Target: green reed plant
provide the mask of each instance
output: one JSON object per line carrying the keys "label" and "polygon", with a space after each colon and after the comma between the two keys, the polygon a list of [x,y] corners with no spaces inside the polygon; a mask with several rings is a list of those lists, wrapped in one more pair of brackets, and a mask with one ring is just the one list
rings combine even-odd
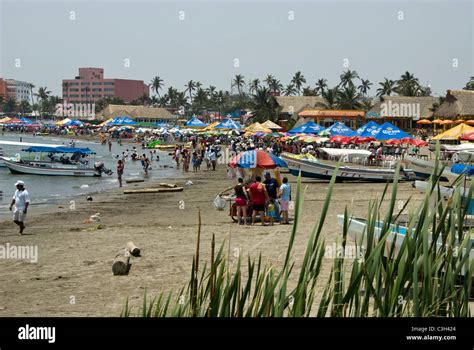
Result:
{"label": "green reed plant", "polygon": [[[201,268],[199,264],[201,227],[200,213],[199,218],[196,251],[192,263],[189,283],[177,293],[161,293],[149,302],[145,291],[143,304],[136,315],[144,317],[304,317],[310,316],[353,317],[379,316],[384,317],[419,316],[426,317],[430,316],[463,317],[470,315],[469,300],[471,293],[474,263],[470,258],[472,241],[464,226],[467,215],[467,204],[472,196],[473,184],[469,189],[468,197],[463,198],[459,181],[455,182],[454,195],[445,203],[439,194],[439,180],[443,170],[436,160],[436,167],[429,181],[430,185],[421,202],[409,216],[404,240],[396,241],[394,233],[400,225],[400,219],[411,199],[407,200],[401,210],[395,211],[398,189],[399,165],[396,169],[387,209],[381,210],[391,186],[387,183],[379,201],[369,201],[366,226],[362,239],[354,243],[359,248],[364,247],[364,256],[354,260],[339,256],[333,260],[329,278],[323,281],[320,275],[325,253],[325,242],[322,232],[330,204],[336,177],[332,177],[322,210],[308,240],[301,267],[295,269],[293,250],[304,200],[300,176],[297,183],[295,207],[295,217],[283,265],[279,266],[263,262],[261,254],[255,259],[247,256],[245,265],[240,255],[235,262],[224,253],[224,243],[216,251],[214,234],[212,238],[210,268],[206,262]],[[341,242],[343,252],[346,247],[352,216],[345,208]],[[121,316],[129,317],[133,313],[127,299]]]}

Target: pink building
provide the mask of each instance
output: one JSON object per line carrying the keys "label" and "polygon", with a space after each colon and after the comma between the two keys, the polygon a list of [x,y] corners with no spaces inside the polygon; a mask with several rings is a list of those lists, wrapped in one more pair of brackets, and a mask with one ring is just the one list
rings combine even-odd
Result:
{"label": "pink building", "polygon": [[64,79],[62,85],[63,97],[64,101],[71,103],[77,102],[86,103],[92,103],[106,97],[118,97],[128,103],[138,98],[144,94],[149,95],[149,86],[145,84],[142,80],[112,79],[104,79],[104,68],[79,68],[79,75],[72,79]]}

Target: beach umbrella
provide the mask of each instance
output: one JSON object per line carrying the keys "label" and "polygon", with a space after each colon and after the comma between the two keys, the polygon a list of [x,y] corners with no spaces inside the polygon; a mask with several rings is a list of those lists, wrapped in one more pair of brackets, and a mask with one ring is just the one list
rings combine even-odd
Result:
{"label": "beach umbrella", "polygon": [[391,139],[390,139],[384,142],[385,144],[390,145],[397,145],[403,142],[400,142],[402,141],[394,138],[393,138]]}
{"label": "beach umbrella", "polygon": [[72,120],[68,121],[69,122],[63,124],[63,126],[74,127],[80,127],[84,125],[84,123],[78,120]]}
{"label": "beach umbrella", "polygon": [[474,141],[474,132],[471,132],[461,136],[460,138],[461,140]]}
{"label": "beach umbrella", "polygon": [[23,118],[20,118],[20,121],[24,124],[33,124],[33,122],[29,119],[25,117],[21,117]]}
{"label": "beach umbrella", "polygon": [[329,142],[340,143],[341,143],[347,138],[344,136],[332,136],[329,140]]}
{"label": "beach umbrella", "polygon": [[379,130],[381,126],[373,121],[370,121],[358,129],[356,131],[359,137],[374,137],[374,136]]}
{"label": "beach umbrella", "polygon": [[306,133],[316,134],[326,129],[323,128],[323,127],[316,123],[311,121],[312,122],[309,122],[294,128],[287,132],[291,134]]}
{"label": "beach umbrella", "polygon": [[357,144],[361,144],[375,141],[377,140],[373,137],[364,137],[358,136],[354,138],[354,142]]}
{"label": "beach umbrella", "polygon": [[397,127],[392,124],[388,122],[385,122],[385,123],[381,125],[379,130],[378,131],[375,135],[372,135],[379,141],[386,141],[391,139],[395,139],[400,140],[404,138],[412,138],[411,136]]}
{"label": "beach umbrella", "polygon": [[273,130],[279,130],[284,129],[281,126],[275,123],[270,120],[265,121],[267,122],[262,123],[262,127],[263,126],[266,128]]}
{"label": "beach umbrella", "polygon": [[105,121],[97,125],[100,127],[106,126],[111,124],[114,119],[112,118],[110,118]]}
{"label": "beach umbrella", "polygon": [[470,125],[474,125],[474,120],[470,119],[472,120],[469,120],[465,121],[465,123]]}
{"label": "beach umbrella", "polygon": [[261,150],[252,150],[248,151],[242,152],[235,156],[231,159],[228,165],[233,168],[241,168],[252,169],[256,168],[263,169],[273,169],[277,167],[287,167],[287,164],[283,160],[271,153],[266,152]]}
{"label": "beach umbrella", "polygon": [[328,132],[330,136],[345,136],[349,137],[352,136],[356,136],[357,134],[356,132],[345,125],[345,124],[341,122],[337,122],[335,123],[325,130],[325,132]]}
{"label": "beach umbrella", "polygon": [[193,116],[192,118],[185,123],[185,126],[191,128],[203,128],[209,125],[205,123],[198,119],[197,116]]}
{"label": "beach umbrella", "polygon": [[433,123],[430,120],[426,119],[422,119],[418,121],[417,120],[416,124],[424,125],[428,125]]}
{"label": "beach umbrella", "polygon": [[450,120],[444,120],[442,124],[445,125],[455,124],[454,123],[454,121]]}
{"label": "beach umbrella", "polygon": [[240,129],[243,127],[239,124],[241,123],[236,122],[231,119],[228,119],[218,124],[213,128],[218,129]]}
{"label": "beach umbrella", "polygon": [[64,119],[55,123],[55,125],[60,126],[62,126],[71,121],[71,119],[67,118]]}
{"label": "beach umbrella", "polygon": [[434,124],[443,124],[444,121],[440,119],[436,119],[431,122]]}
{"label": "beach umbrella", "polygon": [[456,124],[462,123],[466,122],[465,121],[461,119],[458,119],[454,121]]}
{"label": "beach umbrella", "polygon": [[413,138],[407,137],[405,138],[403,138],[399,141],[401,141],[401,143],[407,144],[411,144],[414,140]]}
{"label": "beach umbrella", "polygon": [[416,147],[423,147],[428,145],[428,142],[424,141],[420,139],[414,139],[416,140],[412,140],[411,144]]}
{"label": "beach umbrella", "polygon": [[270,133],[273,131],[270,129],[265,127],[261,124],[257,122],[250,125],[247,128],[243,129],[247,132],[256,133]]}
{"label": "beach umbrella", "polygon": [[0,119],[0,123],[3,124],[5,124],[9,122],[12,118],[8,117],[3,117],[5,118]]}
{"label": "beach umbrella", "polygon": [[462,123],[432,138],[434,140],[457,140],[459,139],[466,134],[473,132],[474,132],[474,127],[472,127],[466,124]]}

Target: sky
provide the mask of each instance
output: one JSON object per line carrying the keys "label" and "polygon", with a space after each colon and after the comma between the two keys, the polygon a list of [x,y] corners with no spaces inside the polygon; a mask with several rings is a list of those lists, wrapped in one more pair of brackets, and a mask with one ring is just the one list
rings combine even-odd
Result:
{"label": "sky", "polygon": [[205,88],[210,85],[229,90],[232,78],[237,74],[243,75],[246,82],[272,74],[287,85],[296,71],[301,71],[312,88],[318,78],[326,78],[331,86],[336,85],[343,70],[356,70],[361,77],[374,83],[370,94],[374,95],[378,84],[385,77],[395,80],[406,71],[414,73],[422,85],[430,85],[435,95],[444,95],[447,89],[458,89],[463,87],[474,73],[474,0],[418,1],[265,1],[110,1],[16,1],[0,0],[0,77],[32,82],[36,87],[45,86],[56,95],[61,95],[61,80],[75,78],[79,67],[102,67],[106,78],[138,79],[150,83],[154,76],[161,76],[167,89],[170,85],[183,91],[188,80],[200,81]]}

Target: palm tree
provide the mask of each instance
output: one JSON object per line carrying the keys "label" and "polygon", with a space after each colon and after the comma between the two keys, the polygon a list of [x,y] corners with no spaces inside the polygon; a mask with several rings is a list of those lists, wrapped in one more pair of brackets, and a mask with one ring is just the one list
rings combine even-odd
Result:
{"label": "palm tree", "polygon": [[222,109],[226,101],[227,96],[225,95],[227,94],[223,92],[225,91],[220,90],[219,91],[216,95],[216,102],[219,107],[219,111],[220,115],[222,113]]}
{"label": "palm tree", "polygon": [[269,74],[268,74],[264,80],[264,81],[267,85],[270,90],[271,90],[271,86],[272,82],[276,79],[275,78],[273,75]]}
{"label": "palm tree", "polygon": [[34,99],[34,95],[33,90],[35,87],[31,82],[30,84],[29,82],[28,87],[30,91],[31,101],[31,105],[33,112],[34,110],[34,105],[35,107]]}
{"label": "palm tree", "polygon": [[260,87],[260,81],[259,79],[255,79],[251,81],[249,85],[249,92],[251,93],[255,93]]}
{"label": "palm tree", "polygon": [[270,85],[270,91],[275,92],[279,92],[283,90],[283,85],[279,80],[274,78],[271,82]]}
{"label": "palm tree", "polygon": [[158,99],[158,103],[159,107],[162,107],[163,108],[167,106],[169,102],[169,97],[166,93],[165,95],[161,97]]}
{"label": "palm tree", "polygon": [[308,86],[303,88],[302,93],[303,96],[317,96],[317,92],[316,88],[314,89]]}
{"label": "palm tree", "polygon": [[190,80],[185,86],[186,88],[185,92],[186,90],[189,94],[190,100],[191,105],[193,102],[193,98],[192,94],[196,87],[196,83],[192,80]]}
{"label": "palm tree", "polygon": [[466,90],[474,90],[474,76],[472,77],[470,77],[470,81],[468,82],[464,88]]}
{"label": "palm tree", "polygon": [[236,75],[232,83],[232,86],[236,86],[238,90],[239,95],[242,95],[242,87],[245,85],[244,76],[239,74],[237,75]]}
{"label": "palm tree", "polygon": [[279,107],[277,103],[275,98],[270,94],[270,90],[264,87],[257,90],[253,96],[251,104],[252,112],[255,121],[264,121],[269,119],[275,121],[278,116],[278,111]]}
{"label": "palm tree", "polygon": [[338,99],[339,90],[337,86],[335,88],[329,89],[324,90],[321,95],[323,97],[324,101],[325,102],[318,102],[315,107],[319,107],[325,109],[335,109],[338,107],[338,103],[337,99]]}
{"label": "palm tree", "polygon": [[306,80],[300,71],[296,72],[291,81],[291,82],[294,86],[295,87],[298,94],[299,96],[300,94],[301,88],[304,83],[306,83]]}
{"label": "palm tree", "polygon": [[11,97],[9,97],[3,105],[3,111],[7,113],[12,113],[16,110],[17,104],[16,100]]}
{"label": "palm tree", "polygon": [[396,92],[396,82],[392,80],[385,78],[384,77],[384,81],[379,83],[380,86],[382,86],[377,89],[377,93],[376,95],[380,97],[381,96],[389,96],[393,93]]}
{"label": "palm tree", "polygon": [[47,90],[47,87],[40,87],[36,95],[41,101],[40,106],[40,115],[43,111],[43,108],[45,103],[48,99],[50,94],[51,94],[51,91]]}
{"label": "palm tree", "polygon": [[370,86],[373,85],[367,78],[367,80],[361,79],[361,83],[358,87],[358,88],[362,95],[367,95],[367,93],[370,89]]}
{"label": "palm tree", "polygon": [[322,79],[318,79],[318,81],[316,83],[316,93],[318,93],[322,94],[328,86],[327,84],[327,80],[323,78]]}
{"label": "palm tree", "polygon": [[370,99],[366,98],[365,100],[364,98],[360,104],[360,108],[365,112],[367,112],[373,108],[374,106],[372,99]]}
{"label": "palm tree", "polygon": [[156,96],[151,96],[149,99],[149,104],[152,106],[157,106],[159,103],[159,98]]}
{"label": "palm tree", "polygon": [[294,95],[297,91],[297,90],[293,84],[289,84],[283,91],[284,95],[286,96],[290,96]]}
{"label": "palm tree", "polygon": [[151,83],[151,87],[152,91],[156,91],[155,92],[158,96],[159,99],[160,97],[159,91],[162,89],[163,85],[164,87],[163,80],[159,76],[155,76],[152,80]]}
{"label": "palm tree", "polygon": [[358,73],[355,71],[351,71],[349,68],[347,71],[343,72],[340,76],[341,83],[339,85],[343,87],[349,86],[353,86],[354,85],[352,81],[354,79],[359,78]]}
{"label": "palm tree", "polygon": [[206,91],[204,89],[200,88],[198,88],[194,97],[194,101],[199,107],[199,109],[202,109],[208,100],[208,96]]}
{"label": "palm tree", "polygon": [[361,103],[360,99],[361,97],[360,93],[358,93],[356,87],[351,85],[344,87],[337,95],[337,103],[339,108],[352,110],[361,108]]}
{"label": "palm tree", "polygon": [[415,78],[414,74],[412,74],[407,71],[403,74],[397,82],[396,92],[401,95],[406,96],[416,96],[419,90],[419,82],[418,78]]}

